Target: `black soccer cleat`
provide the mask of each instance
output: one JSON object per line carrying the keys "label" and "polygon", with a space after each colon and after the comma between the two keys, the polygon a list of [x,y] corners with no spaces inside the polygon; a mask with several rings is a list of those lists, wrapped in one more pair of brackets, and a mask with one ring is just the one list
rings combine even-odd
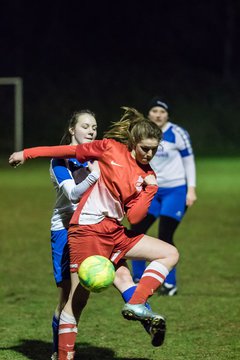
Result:
{"label": "black soccer cleat", "polygon": [[163,284],[158,290],[158,295],[165,296],[173,296],[177,295],[177,290],[178,292],[177,286],[172,285],[172,286],[167,285]]}
{"label": "black soccer cleat", "polygon": [[162,316],[158,317],[160,318],[149,320],[151,321],[143,321],[141,322],[145,329],[151,337],[151,342],[154,347],[158,347],[162,345],[164,341],[166,332],[166,321],[164,317]]}

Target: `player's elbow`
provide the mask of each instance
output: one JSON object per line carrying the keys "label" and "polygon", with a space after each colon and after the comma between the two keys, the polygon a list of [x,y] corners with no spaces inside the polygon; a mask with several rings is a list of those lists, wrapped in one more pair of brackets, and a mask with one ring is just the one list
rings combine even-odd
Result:
{"label": "player's elbow", "polygon": [[135,225],[139,223],[143,218],[141,218],[134,216],[128,216],[127,218],[128,220],[131,225]]}

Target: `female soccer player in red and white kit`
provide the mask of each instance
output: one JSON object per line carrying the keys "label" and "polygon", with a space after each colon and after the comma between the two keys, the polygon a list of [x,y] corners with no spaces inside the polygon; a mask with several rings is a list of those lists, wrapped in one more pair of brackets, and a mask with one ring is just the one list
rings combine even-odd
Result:
{"label": "female soccer player in red and white kit", "polygon": [[74,348],[77,331],[77,325],[80,315],[79,304],[81,300],[78,295],[81,287],[79,283],[77,271],[82,261],[89,256],[97,254],[107,257],[116,265],[122,259],[145,259],[150,262],[145,271],[131,299],[123,306],[122,313],[125,318],[136,320],[148,320],[153,324],[161,324],[163,332],[165,328],[165,322],[164,318],[148,309],[145,305],[148,299],[163,282],[168,273],[177,263],[179,255],[175,247],[155,238],[143,234],[138,235],[120,224],[125,214],[131,224],[138,223],[146,214],[151,201],[157,190],[157,182],[149,163],[157,150],[161,135],[161,130],[152,122],[146,119],[134,109],[125,108],[125,113],[120,121],[113,123],[110,130],[106,132],[103,140],[96,140],[91,143],[74,146],[63,146],[41,147],[26,149],[22,152],[13,153],[10,157],[9,162],[13,166],[35,157],[75,157],[81,162],[98,159],[101,175],[97,182],[85,192],[70,222],[68,238],[70,253],[71,285],[70,295],[60,317],[59,338],[59,360],[74,359]]}
{"label": "female soccer player in red and white kit", "polygon": [[[81,163],[74,158],[67,159],[53,158],[50,162],[50,174],[52,182],[56,191],[56,199],[51,220],[51,238],[52,258],[55,282],[59,290],[59,300],[54,313],[52,321],[53,339],[53,353],[50,359],[54,360],[58,360],[58,342],[59,320],[61,312],[68,299],[71,285],[70,278],[70,264],[67,235],[70,220],[79,201],[85,191],[98,180],[100,172],[97,161]],[[61,145],[74,145],[92,142],[96,138],[97,132],[97,124],[95,114],[91,111],[87,109],[83,110],[75,111],[68,122],[61,141]],[[125,302],[130,299],[136,287],[133,281],[126,262],[122,262],[117,269],[114,281],[114,285],[120,292]],[[152,338],[152,344],[159,347],[162,343],[160,329],[152,329],[146,322],[142,322],[143,326]],[[88,295],[83,288],[81,298],[87,300]]]}

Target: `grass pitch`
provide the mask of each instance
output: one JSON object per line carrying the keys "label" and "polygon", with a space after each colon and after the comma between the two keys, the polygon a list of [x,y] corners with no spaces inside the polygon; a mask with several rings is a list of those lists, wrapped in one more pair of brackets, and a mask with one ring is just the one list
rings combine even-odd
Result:
{"label": "grass pitch", "polygon": [[[121,297],[115,289],[111,288],[100,294],[92,294],[79,326],[77,346],[77,359],[86,360],[102,359],[125,360],[158,360],[196,360],[200,359],[223,360],[240,358],[240,342],[239,338],[240,322],[239,250],[240,246],[240,158],[230,159],[197,159],[198,187],[198,201],[187,213],[175,236],[175,241],[180,251],[181,258],[178,269],[179,294],[172,298],[153,296],[150,301],[153,310],[163,313],[167,318],[167,332],[165,344],[159,348],[153,348],[150,344],[150,338],[139,323],[124,320],[120,314],[123,303]],[[37,360],[50,359],[51,351],[51,317],[56,304],[57,294],[52,273],[49,234],[50,220],[54,198],[54,191],[49,179],[48,168],[48,161],[35,160],[26,164],[22,168],[13,169],[2,162],[0,169],[1,215],[0,268],[1,272],[0,311],[0,360],[17,360],[28,359]],[[156,236],[156,224],[148,232]]]}

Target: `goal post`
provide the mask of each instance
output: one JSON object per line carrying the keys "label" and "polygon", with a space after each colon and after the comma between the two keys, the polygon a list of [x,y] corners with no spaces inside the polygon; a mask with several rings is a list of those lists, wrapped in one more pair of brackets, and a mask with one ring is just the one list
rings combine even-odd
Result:
{"label": "goal post", "polygon": [[14,150],[17,151],[22,150],[23,146],[23,83],[22,78],[18,77],[0,77],[0,85],[13,85],[14,87]]}

